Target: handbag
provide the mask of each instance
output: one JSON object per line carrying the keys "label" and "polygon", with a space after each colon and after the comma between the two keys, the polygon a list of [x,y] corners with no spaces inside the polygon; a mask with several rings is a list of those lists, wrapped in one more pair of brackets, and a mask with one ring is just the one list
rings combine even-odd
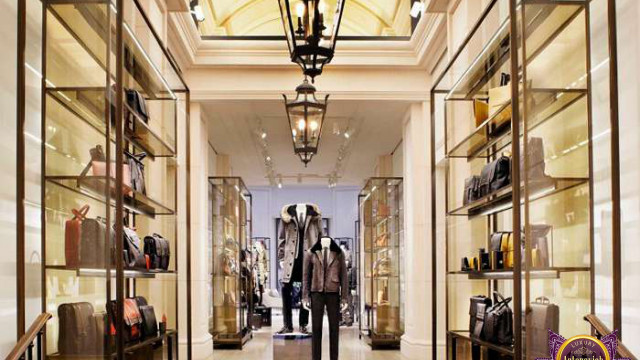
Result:
{"label": "handbag", "polygon": [[508,157],[503,155],[490,163],[485,165],[482,170],[479,183],[479,196],[482,197],[486,196],[506,186],[510,185],[511,181],[511,159]]}
{"label": "handbag", "polygon": [[525,156],[524,151],[523,151],[520,157],[520,164],[521,174],[524,174],[525,165],[524,160],[526,155],[528,160],[528,168],[526,172],[526,179],[534,186],[539,185],[543,185],[552,180],[546,173],[546,168],[544,148],[543,139],[538,137],[530,137],[527,141],[527,152]]}
{"label": "handbag", "polygon": [[466,205],[475,201],[479,199],[480,197],[479,193],[479,189],[480,177],[475,175],[465,179],[465,185],[463,199],[463,205]]}
{"label": "handbag", "polygon": [[484,319],[484,325],[482,331],[482,339],[492,343],[509,346],[513,344],[513,312],[509,305],[512,299],[511,297],[505,299],[497,290],[494,294],[495,300],[493,305],[487,309]]}
{"label": "handbag", "polygon": [[67,268],[72,269],[79,267],[79,251],[82,234],[82,223],[86,216],[89,210],[89,205],[85,205],[78,209],[73,209],[72,212],[74,217],[65,222],[65,263]]}
{"label": "handbag", "polygon": [[149,117],[146,105],[146,101],[142,95],[138,91],[131,89],[125,89],[126,101],[130,108],[147,124]]}
{"label": "handbag", "polygon": [[478,295],[470,298],[470,302],[469,315],[470,316],[469,329],[471,335],[479,339],[482,331],[482,325],[484,321],[484,314],[486,309],[490,307],[492,303],[491,299],[483,295]]}
{"label": "handbag", "polygon": [[550,303],[549,299],[545,297],[538,297],[530,305],[530,313],[526,323],[530,324],[528,330],[532,345],[529,350],[531,354],[530,358],[542,358],[549,355],[548,346],[548,331],[559,332],[559,309],[558,305]]}
{"label": "handbag", "polygon": [[143,250],[140,249],[140,240],[137,234],[134,230],[130,228],[125,226],[123,229],[123,235],[124,262],[125,268],[136,269],[146,269],[146,261]]}
{"label": "handbag", "polygon": [[494,270],[504,269],[505,265],[504,262],[504,258],[505,252],[503,251],[502,244],[504,240],[505,244],[508,240],[509,233],[505,232],[496,232],[491,235],[490,242],[490,268]]}
{"label": "handbag", "polygon": [[153,236],[156,241],[156,247],[161,249],[160,254],[160,269],[164,270],[168,270],[170,262],[171,253],[169,241],[160,235],[154,232]]}
{"label": "handbag", "polygon": [[[94,219],[90,218],[85,218],[82,222],[80,248],[80,254],[78,264],[79,267],[87,268],[102,269],[106,268],[107,260],[107,256],[111,257],[110,262],[113,266],[115,263],[115,258],[113,257],[115,246],[115,233],[111,231],[109,245],[107,245],[106,232],[106,219],[99,217]],[[107,255],[107,246],[109,246],[109,252]]]}
{"label": "handbag", "polygon": [[131,174],[131,179],[130,179],[133,190],[134,190],[146,196],[146,191],[144,171],[145,166],[142,160],[148,155],[144,152],[136,154],[132,154],[128,152],[124,152],[127,158],[127,163],[129,167]]}
{"label": "handbag", "polygon": [[489,97],[488,108],[488,117],[492,118],[489,130],[490,133],[498,132],[504,127],[509,124],[512,116],[511,93],[510,78],[510,74],[502,73],[499,87],[489,89],[488,93]]}
{"label": "handbag", "polygon": [[[124,335],[125,342],[129,342],[139,340],[142,335],[142,317],[135,298],[128,298],[124,300],[124,312],[123,317],[125,330]],[[116,334],[115,324],[117,304],[115,300],[112,300],[108,309],[111,320],[111,335],[115,336]]]}
{"label": "handbag", "polygon": [[[550,255],[549,242],[547,236],[551,232],[552,226],[544,224],[531,224],[530,229],[531,234],[532,266],[534,268],[545,268],[550,267],[551,262],[550,259]],[[524,235],[523,235],[522,248],[524,251],[525,247],[525,243],[527,240]]]}
{"label": "handbag", "polygon": [[488,118],[489,106],[487,102],[478,99],[474,99],[473,104],[473,110],[476,128],[480,127]]}
{"label": "handbag", "polygon": [[149,337],[153,337],[157,336],[158,332],[158,326],[153,306],[148,305],[147,300],[141,296],[135,297],[136,303],[139,308],[142,319],[142,336],[146,338]]}
{"label": "handbag", "polygon": [[507,233],[503,233],[503,236],[501,245],[504,258],[504,268],[510,269],[514,267],[514,250],[513,237],[513,233],[509,232],[505,232]]}
{"label": "handbag", "polygon": [[91,322],[94,311],[93,306],[87,302],[82,302],[78,303],[62,304],[58,307],[59,328],[60,332],[58,340],[58,349],[61,355],[74,355],[87,354],[91,353],[91,346],[93,345],[94,339]]}
{"label": "handbag", "polygon": [[[93,176],[100,177],[106,177],[107,173],[107,162],[101,145],[96,145],[96,147],[90,149],[91,160],[82,171],[79,177],[82,178],[86,176],[90,169]],[[128,163],[124,162],[122,166],[123,175],[122,186],[122,190],[124,194],[130,196],[132,188],[131,181],[131,171]],[[115,162],[111,161],[109,162],[111,183],[115,188],[114,182],[116,171]]]}

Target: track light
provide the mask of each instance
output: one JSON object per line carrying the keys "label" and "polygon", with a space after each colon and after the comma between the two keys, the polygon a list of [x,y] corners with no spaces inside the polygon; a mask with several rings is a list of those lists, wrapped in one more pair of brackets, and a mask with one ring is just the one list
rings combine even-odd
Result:
{"label": "track light", "polygon": [[417,1],[415,2],[414,2],[410,11],[410,16],[414,18],[417,18],[422,15],[423,11],[424,13],[425,5],[421,1]]}
{"label": "track light", "polygon": [[189,12],[193,15],[197,22],[201,22],[205,21],[205,17],[204,12],[201,6],[196,2],[192,2],[191,11]]}

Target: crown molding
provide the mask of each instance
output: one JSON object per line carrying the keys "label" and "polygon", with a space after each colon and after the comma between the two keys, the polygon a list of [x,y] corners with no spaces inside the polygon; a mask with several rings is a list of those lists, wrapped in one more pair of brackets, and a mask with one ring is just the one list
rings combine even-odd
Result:
{"label": "crown molding", "polygon": [[[169,31],[174,33],[172,37],[175,41],[174,47],[179,48],[178,55],[184,62],[181,67],[185,69],[192,68],[237,66],[277,67],[291,65],[285,40],[245,40],[223,39],[202,39],[189,13],[172,13],[169,19]],[[336,51],[336,58],[331,62],[331,67],[349,67],[353,66],[378,67],[409,67],[426,69],[426,59],[430,54],[429,50],[434,41],[441,41],[443,35],[441,30],[447,30],[443,23],[447,20],[442,14],[426,13],[418,24],[410,40],[393,41],[383,40],[344,40],[339,42]]]}
{"label": "crown molding", "polygon": [[[385,91],[331,91],[331,101],[350,100],[396,101],[419,102],[429,101],[430,95],[428,89],[424,91],[397,91],[393,92]],[[193,102],[215,100],[277,100],[282,101],[282,91],[272,90],[242,90],[238,91],[218,90],[200,90],[192,92],[191,101]]]}

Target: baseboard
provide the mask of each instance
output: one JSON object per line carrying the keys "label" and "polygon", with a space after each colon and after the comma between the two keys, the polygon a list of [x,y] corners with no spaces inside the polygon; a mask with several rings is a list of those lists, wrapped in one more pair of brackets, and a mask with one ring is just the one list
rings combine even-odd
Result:
{"label": "baseboard", "polygon": [[[212,336],[207,334],[198,338],[192,339],[192,360],[205,360],[213,358],[213,343]],[[185,354],[184,358],[186,358],[186,352],[187,347],[186,343],[181,342],[180,345],[181,355]]]}
{"label": "baseboard", "polygon": [[[404,357],[410,360],[419,360],[432,359],[432,350],[433,348],[431,342],[422,340],[414,339],[403,334],[401,341],[401,352]],[[437,359],[442,359],[445,352],[445,344],[438,344],[438,355]]]}

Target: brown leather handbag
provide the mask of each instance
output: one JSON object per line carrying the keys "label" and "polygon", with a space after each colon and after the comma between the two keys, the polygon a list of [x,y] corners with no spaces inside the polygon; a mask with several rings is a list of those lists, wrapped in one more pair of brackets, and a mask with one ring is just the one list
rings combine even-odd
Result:
{"label": "brown leather handbag", "polygon": [[79,266],[79,251],[82,232],[82,223],[85,219],[90,207],[89,205],[85,205],[79,209],[73,209],[72,212],[75,216],[65,222],[65,262],[67,268],[74,269]]}

